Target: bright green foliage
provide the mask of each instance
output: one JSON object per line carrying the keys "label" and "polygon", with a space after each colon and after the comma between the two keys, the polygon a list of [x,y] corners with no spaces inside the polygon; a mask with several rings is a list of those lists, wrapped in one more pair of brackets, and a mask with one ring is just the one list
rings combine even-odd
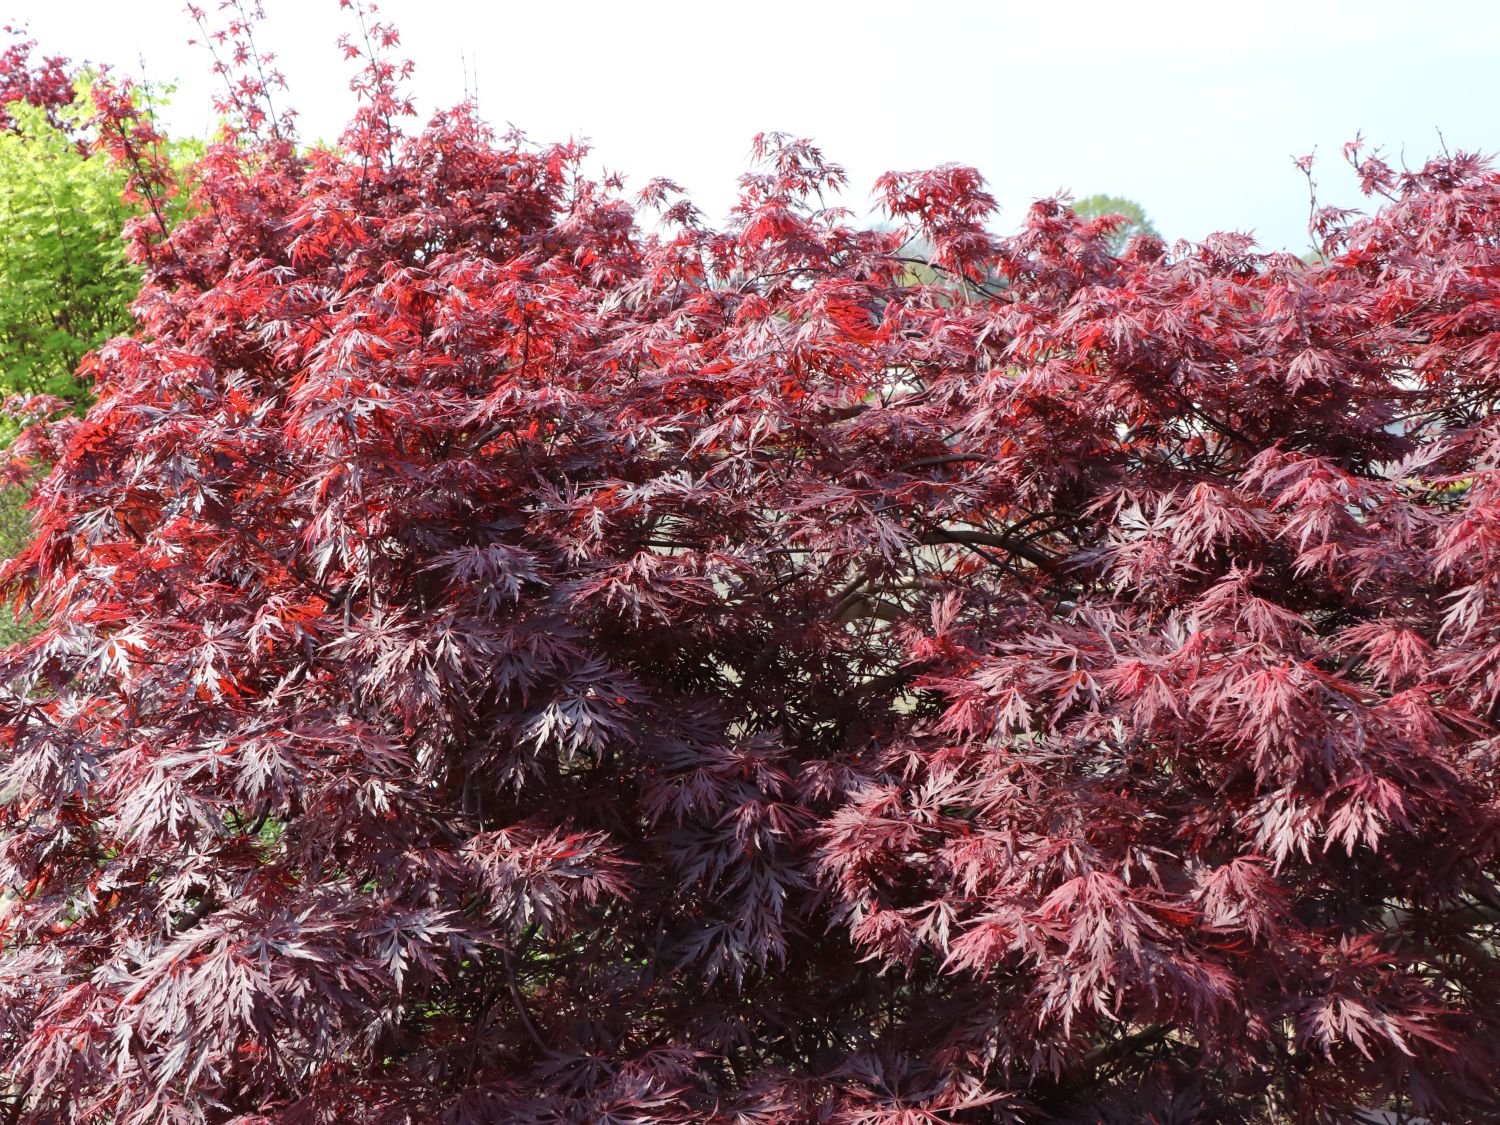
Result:
{"label": "bright green foliage", "polygon": [[1095,194],[1074,202],[1073,209],[1078,215],[1088,218],[1117,214],[1127,217],[1131,221],[1116,231],[1108,240],[1112,252],[1118,255],[1132,236],[1147,235],[1160,238],[1160,234],[1147,216],[1142,206],[1131,199],[1103,194]]}
{"label": "bright green foliage", "polygon": [[128,307],[139,286],[140,270],[127,260],[121,231],[135,211],[120,199],[126,173],[108,160],[82,151],[77,141],[91,112],[86,86],[80,83],[78,98],[58,113],[67,129],[49,123],[46,110],[17,101],[6,107],[16,129],[0,135],[0,219],[5,231],[0,243],[0,393],[46,393],[77,400],[86,392],[73,374],[85,352],[132,325]]}

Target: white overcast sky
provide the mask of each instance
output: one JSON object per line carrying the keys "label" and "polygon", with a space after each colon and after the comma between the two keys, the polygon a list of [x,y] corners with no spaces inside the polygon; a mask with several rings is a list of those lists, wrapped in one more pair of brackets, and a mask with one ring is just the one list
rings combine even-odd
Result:
{"label": "white overcast sky", "polygon": [[[463,97],[465,68],[490,121],[515,124],[539,140],[590,138],[599,162],[637,186],[658,174],[676,179],[715,218],[726,210],[755,132],[778,129],[813,138],[851,173],[850,203],[862,209],[877,174],[956,161],[978,166],[1004,207],[996,227],[1013,230],[1031,199],[1061,191],[1125,195],[1140,200],[1166,237],[1197,238],[1220,228],[1250,231],[1266,246],[1306,249],[1307,187],[1290,159],[1318,147],[1322,200],[1350,204],[1358,199],[1338,152],[1357,131],[1415,166],[1439,148],[1438,128],[1451,146],[1494,153],[1500,146],[1500,0],[1121,0],[888,3],[884,0],[693,0],[470,2],[466,0],[385,0],[381,14],[402,29],[404,52],[418,64],[413,86],[423,113]],[[179,133],[210,130],[208,63],[179,0],[11,0],[9,9],[46,51],[99,61],[180,83],[169,121]],[[333,44],[350,19],[335,0],[263,0],[268,17],[259,46],[277,51],[305,137],[337,137],[352,105],[348,67]]]}

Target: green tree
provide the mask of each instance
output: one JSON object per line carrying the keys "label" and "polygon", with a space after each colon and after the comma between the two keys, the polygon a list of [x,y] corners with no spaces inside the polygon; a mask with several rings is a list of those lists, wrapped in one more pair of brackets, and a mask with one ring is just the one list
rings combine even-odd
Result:
{"label": "green tree", "polygon": [[0,388],[6,393],[49,393],[77,401],[86,393],[74,374],[84,354],[112,335],[125,331],[131,324],[129,305],[139,286],[140,270],[127,260],[121,232],[136,210],[121,199],[127,173],[106,159],[91,156],[77,138],[86,133],[89,114],[87,85],[80,81],[74,102],[56,112],[16,100],[4,108],[15,124],[0,136],[0,219],[6,230],[0,245]]}
{"label": "green tree", "polygon": [[1109,240],[1113,252],[1118,254],[1130,238],[1137,235],[1149,235],[1160,238],[1160,234],[1147,215],[1142,205],[1128,198],[1103,194],[1094,194],[1073,203],[1073,210],[1082,217],[1091,218],[1114,214],[1124,215],[1130,221],[1115,232]]}

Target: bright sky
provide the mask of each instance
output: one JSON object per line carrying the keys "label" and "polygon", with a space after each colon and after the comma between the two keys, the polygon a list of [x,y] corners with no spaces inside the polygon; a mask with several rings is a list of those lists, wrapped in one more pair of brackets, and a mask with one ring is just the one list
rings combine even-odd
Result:
{"label": "bright sky", "polygon": [[[997,227],[1012,230],[1032,198],[1062,191],[1124,195],[1140,201],[1166,236],[1197,238],[1216,229],[1251,230],[1265,246],[1306,248],[1307,191],[1290,158],[1318,148],[1322,201],[1349,205],[1358,200],[1339,148],[1358,131],[1414,166],[1439,149],[1438,128],[1450,147],[1500,151],[1500,0],[1089,0],[1056,6],[1041,0],[939,0],[898,4],[882,0],[557,0],[553,3],[386,0],[381,14],[402,29],[404,50],[417,64],[415,88],[422,111],[462,99],[466,75],[490,121],[518,125],[540,141],[587,136],[604,167],[626,173],[629,186],[659,175],[676,178],[713,217],[726,211],[754,133],[775,128],[813,138],[851,173],[850,204],[863,209],[877,174],[956,161],[979,167],[1004,206]],[[10,9],[47,51],[102,61],[180,84],[169,121],[179,133],[211,129],[209,63],[179,0],[11,0]],[[336,137],[353,104],[335,38],[352,24],[335,0],[263,0],[268,17],[258,45],[277,52],[306,136]]]}

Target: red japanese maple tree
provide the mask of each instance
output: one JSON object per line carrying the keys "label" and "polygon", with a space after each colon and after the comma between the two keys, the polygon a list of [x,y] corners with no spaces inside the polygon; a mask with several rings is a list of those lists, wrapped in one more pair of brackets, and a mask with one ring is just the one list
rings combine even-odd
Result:
{"label": "red japanese maple tree", "polygon": [[[393,32],[376,23],[362,39],[364,107],[338,149],[297,150],[268,108],[211,149],[196,170],[194,214],[170,232],[142,223],[140,329],[89,360],[99,400],[84,418],[33,430],[21,448],[56,463],[37,495],[37,539],[3,574],[4,588],[45,627],[1,656],[0,1065],[13,1122],[634,1122],[1349,1121],[1361,1107],[1455,1123],[1500,1114],[1500,803],[1500,174],[1462,154],[1402,174],[1355,154],[1378,211],[1320,216],[1324,260],[1314,266],[1232,234],[1169,249],[1150,237],[1109,252],[1115,221],[1040,201],[1014,238],[989,233],[993,203],[970,168],[885,176],[878,186],[896,231],[865,230],[820,200],[844,178],[809,142],[768,135],[723,230],[658,181],[636,203],[581,172],[582,149],[495,136],[463,106],[403,140]],[[905,245],[930,245],[931,283],[914,283]]]}
{"label": "red japanese maple tree", "polygon": [[65,128],[67,123],[57,114],[60,109],[69,105],[74,97],[74,69],[67,58],[51,55],[34,61],[35,41],[24,37],[24,30],[5,24],[0,31],[11,40],[0,52],[0,132],[14,129],[14,120],[5,107],[18,100],[47,110],[50,122],[56,127]]}

